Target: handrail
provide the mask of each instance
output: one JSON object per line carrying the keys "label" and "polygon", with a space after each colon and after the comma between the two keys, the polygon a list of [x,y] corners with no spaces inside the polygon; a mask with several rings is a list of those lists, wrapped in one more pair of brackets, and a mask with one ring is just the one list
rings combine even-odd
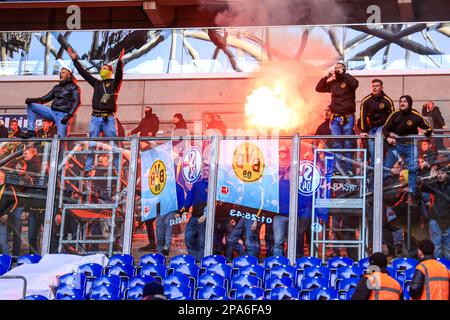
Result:
{"label": "handrail", "polygon": [[16,279],[23,280],[24,286],[23,284],[22,300],[24,300],[26,296],[27,286],[27,279],[23,276],[0,276],[0,280],[8,279],[13,280],[11,279]]}

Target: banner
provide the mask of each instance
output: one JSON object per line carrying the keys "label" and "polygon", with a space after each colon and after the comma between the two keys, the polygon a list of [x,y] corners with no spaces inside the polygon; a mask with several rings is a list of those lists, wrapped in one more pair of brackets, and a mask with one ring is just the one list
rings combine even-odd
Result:
{"label": "banner", "polygon": [[218,170],[217,195],[217,200],[219,201],[277,213],[279,212],[279,184],[278,169],[279,165],[278,140],[225,140],[220,142],[220,154]]}
{"label": "banner", "polygon": [[142,222],[175,211],[178,209],[173,157],[172,142],[168,142],[151,149],[140,153],[141,159],[141,206]]}

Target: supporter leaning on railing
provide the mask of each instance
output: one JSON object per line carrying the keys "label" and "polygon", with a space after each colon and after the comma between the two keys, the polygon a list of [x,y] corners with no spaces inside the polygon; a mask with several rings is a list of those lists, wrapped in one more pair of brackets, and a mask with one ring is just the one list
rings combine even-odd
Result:
{"label": "supporter leaning on railing", "polygon": [[16,208],[18,203],[15,189],[13,186],[5,184],[5,180],[6,174],[3,170],[0,170],[0,253],[5,254],[9,254],[8,236],[7,227],[8,217],[13,213]]}

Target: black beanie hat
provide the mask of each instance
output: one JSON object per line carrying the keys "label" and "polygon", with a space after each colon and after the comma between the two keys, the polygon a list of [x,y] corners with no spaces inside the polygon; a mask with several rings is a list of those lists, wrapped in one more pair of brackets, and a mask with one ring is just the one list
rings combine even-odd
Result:
{"label": "black beanie hat", "polygon": [[405,98],[407,101],[410,109],[411,107],[412,109],[413,101],[413,100],[411,96],[409,95],[405,95],[401,96],[399,100],[402,100],[400,99]]}
{"label": "black beanie hat", "polygon": [[369,261],[370,265],[375,265],[381,268],[386,268],[387,266],[387,256],[380,252],[376,252],[369,257]]}

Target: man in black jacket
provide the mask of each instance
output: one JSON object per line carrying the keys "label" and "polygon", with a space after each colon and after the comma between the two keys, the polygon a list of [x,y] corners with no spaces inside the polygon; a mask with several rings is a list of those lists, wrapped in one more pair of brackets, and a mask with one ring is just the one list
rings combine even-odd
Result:
{"label": "man in black jacket", "polygon": [[[86,71],[77,59],[78,55],[69,46],[68,53],[81,76],[94,88],[92,103],[93,112],[91,117],[89,137],[99,137],[102,131],[105,137],[118,137],[115,115],[117,111],[117,100],[121,88],[123,76],[123,64],[122,59],[124,54],[124,50],[121,51],[117,64],[114,79],[113,76],[113,68],[110,64],[105,64],[101,67],[100,72],[101,80],[96,78]],[[85,165],[85,174],[93,176],[91,172],[94,167],[94,154],[88,154]],[[114,165],[118,170],[118,157],[114,156]],[[95,144],[89,145],[93,149]]]}
{"label": "man in black jacket", "polygon": [[434,257],[450,259],[450,182],[448,174],[449,169],[447,165],[441,165],[438,169],[432,168],[430,176],[431,180],[422,182],[422,191],[427,192],[433,195],[434,199],[429,215],[429,223],[430,237],[435,247]]}
{"label": "man in black jacket", "polygon": [[[351,135],[354,133],[353,129],[355,122],[355,113],[356,109],[355,102],[355,93],[359,84],[358,80],[346,72],[346,66],[342,63],[337,63],[334,68],[334,72],[329,73],[328,75],[320,80],[316,87],[317,92],[331,92],[331,100],[330,109],[332,113],[330,121],[330,129],[332,135]],[[352,149],[352,141],[348,139],[334,139],[332,142],[332,147],[336,149]],[[351,161],[347,160],[342,166],[346,174],[350,172],[352,168],[352,164]],[[352,159],[352,153],[344,153],[344,155],[347,159]]]}
{"label": "man in black jacket", "polygon": [[428,122],[424,119],[422,115],[412,108],[413,100],[409,95],[400,96],[399,107],[400,109],[392,113],[387,120],[382,130],[383,135],[387,142],[390,146],[385,159],[384,167],[388,169],[384,173],[385,177],[390,174],[390,170],[399,159],[399,156],[403,157],[407,163],[408,175],[408,192],[414,194],[416,190],[417,175],[418,167],[418,149],[414,140],[402,138],[397,140],[397,136],[401,137],[409,135],[418,135],[418,128],[426,130],[425,135],[429,137],[432,133],[432,129]]}
{"label": "man in black jacket", "polygon": [[8,131],[8,138],[20,138],[22,134],[21,128],[19,127],[17,119],[12,119],[10,122],[9,128]]}
{"label": "man in black jacket", "polygon": [[[395,110],[393,100],[383,92],[383,82],[378,79],[372,79],[371,86],[372,92],[361,101],[360,114],[361,123],[360,127],[361,131],[360,138],[366,138],[370,135],[375,135],[382,130],[382,128],[390,114]],[[370,158],[373,166],[374,150],[374,139],[368,139],[368,149]]]}
{"label": "man in black jacket", "polygon": [[[35,136],[35,124],[37,115],[54,122],[57,127],[57,132],[60,137],[66,137],[68,129],[68,121],[73,117],[81,102],[81,92],[76,80],[69,69],[63,68],[60,72],[60,81],[58,85],[54,86],[52,90],[45,96],[38,98],[28,98],[24,101],[27,105],[28,129],[27,133],[22,135],[22,138],[29,138]],[[51,109],[42,104],[51,101],[52,101]]]}
{"label": "man in black jacket", "polygon": [[0,138],[8,138],[8,130],[5,126],[3,120],[0,120]]}
{"label": "man in black jacket", "polygon": [[[439,107],[435,106],[434,102],[432,101],[427,101],[423,106],[422,110],[422,114],[424,117],[428,117],[432,119],[432,126],[434,130],[436,129],[440,130],[446,128],[445,123],[445,121],[440,111]],[[445,149],[444,143],[442,138],[436,138],[435,140],[435,144],[438,149],[441,150]]]}
{"label": "man in black jacket", "polygon": [[138,126],[129,133],[129,135],[139,134],[139,136],[150,136],[155,137],[159,129],[159,126],[160,122],[158,117],[152,111],[152,110],[151,106],[146,105],[144,110],[145,112],[145,116],[141,121]]}
{"label": "man in black jacket", "polygon": [[17,205],[17,198],[15,190],[13,186],[5,184],[5,179],[6,173],[2,170],[0,170],[0,254],[9,254],[8,235],[7,226],[8,216],[13,213]]}

